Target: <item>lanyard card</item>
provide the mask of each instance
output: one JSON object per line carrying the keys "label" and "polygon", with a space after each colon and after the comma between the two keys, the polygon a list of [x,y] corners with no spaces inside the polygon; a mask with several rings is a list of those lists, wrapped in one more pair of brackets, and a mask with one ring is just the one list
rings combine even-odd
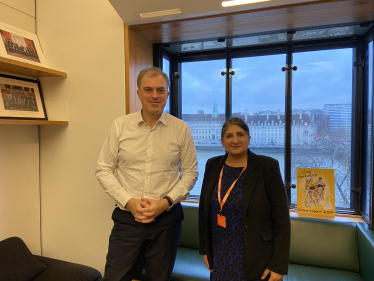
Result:
{"label": "lanyard card", "polygon": [[217,214],[217,224],[222,227],[225,228],[226,228],[226,220],[225,216],[223,216],[219,214]]}

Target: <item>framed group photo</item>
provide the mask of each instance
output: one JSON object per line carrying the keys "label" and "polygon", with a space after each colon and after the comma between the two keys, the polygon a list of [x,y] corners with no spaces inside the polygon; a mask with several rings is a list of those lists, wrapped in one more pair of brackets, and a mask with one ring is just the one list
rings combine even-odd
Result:
{"label": "framed group photo", "polygon": [[0,56],[11,59],[27,63],[47,67],[44,59],[43,53],[41,49],[37,35],[17,28],[4,23],[0,21],[0,34],[1,38],[0,43]]}
{"label": "framed group photo", "polygon": [[1,93],[0,104],[0,119],[12,119],[35,120],[48,120],[43,97],[41,89],[40,82],[36,80],[21,78],[0,74],[0,89]]}

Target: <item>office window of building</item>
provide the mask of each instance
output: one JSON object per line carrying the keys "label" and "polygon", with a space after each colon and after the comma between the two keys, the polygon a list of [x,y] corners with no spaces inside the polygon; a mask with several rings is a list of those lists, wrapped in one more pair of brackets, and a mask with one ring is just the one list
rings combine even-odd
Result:
{"label": "office window of building", "polygon": [[363,167],[363,177],[362,184],[363,188],[362,213],[366,220],[372,223],[372,219],[370,215],[372,203],[373,193],[373,141],[372,137],[373,133],[373,112],[372,108],[373,104],[373,74],[374,76],[373,69],[374,62],[373,51],[373,39],[366,46],[366,60],[365,58],[366,66],[366,80],[364,101],[364,114],[364,135],[365,139],[363,148],[364,152]]}
{"label": "office window of building", "polygon": [[[361,27],[339,29],[333,28],[317,31],[298,31],[292,36],[285,34],[267,36],[247,37],[242,40],[228,39],[223,43],[213,44],[215,48],[195,47],[209,45],[203,43],[186,45],[182,53],[178,44],[170,46],[172,68],[181,78],[173,80],[173,98],[177,98],[173,105],[172,113],[188,123],[191,129],[197,150],[200,176],[191,194],[195,201],[199,196],[207,159],[225,153],[220,141],[221,126],[229,117],[239,117],[245,120],[250,129],[251,139],[250,149],[256,153],[270,156],[278,160],[292,208],[296,207],[296,189],[291,189],[292,184],[297,184],[296,167],[334,169],[335,179],[335,193],[337,212],[356,214],[370,211],[372,183],[372,106],[372,64],[365,72],[371,72],[362,80],[353,65],[355,61],[363,60],[360,41],[351,38]],[[360,122],[364,115],[359,108],[364,94],[360,89],[363,80],[368,84],[365,94],[367,102],[366,114],[367,123],[365,136],[352,125]],[[356,175],[362,175],[370,186],[361,200],[352,189],[359,189]],[[368,46],[370,61],[372,61],[372,40]],[[368,172],[366,177],[362,174],[363,169]],[[339,39],[333,41],[334,36]],[[363,200],[361,209],[359,204]]]}
{"label": "office window of building", "polygon": [[[292,118],[295,122],[291,130],[296,133],[292,140],[292,182],[296,182],[296,171],[297,167],[328,169],[333,169],[335,177],[335,203],[336,207],[350,208],[351,186],[351,165],[352,93],[353,49],[349,48],[293,53],[293,63],[298,69],[293,73],[292,110]],[[296,190],[292,190],[292,202],[296,202]],[[305,131],[304,135],[299,134],[300,130]]]}
{"label": "office window of building", "polygon": [[[163,58],[163,65],[162,69],[164,73],[166,73],[170,78],[170,64],[169,60],[168,60],[165,58]],[[170,110],[170,97],[169,97],[165,106],[164,111],[168,113],[172,112]],[[170,92],[170,88],[169,86],[169,90]]]}
{"label": "office window of building", "polygon": [[211,131],[220,131],[222,125],[225,120],[225,78],[220,74],[225,68],[225,60],[210,60],[208,61],[184,62],[180,64],[181,87],[182,91],[180,95],[182,100],[182,114],[181,119],[187,123],[192,130],[199,130],[198,134],[193,134],[195,141],[199,170],[199,177],[194,188],[190,194],[192,198],[199,198],[204,174],[206,161],[210,158],[224,153],[220,140],[222,136]]}
{"label": "office window of building", "polygon": [[[279,137],[274,134],[274,130],[279,129],[284,130],[283,124],[285,119],[284,112],[285,107],[284,88],[284,74],[279,70],[284,66],[286,59],[286,54],[278,54],[274,55],[255,56],[236,58],[232,58],[232,69],[236,72],[232,77],[232,117],[240,117],[248,124],[251,136],[250,148],[255,154],[267,155],[276,159],[279,161],[282,176],[284,177],[284,139]],[[255,130],[254,124],[259,122],[268,125],[260,131]],[[269,136],[263,139],[258,138],[261,133]]]}

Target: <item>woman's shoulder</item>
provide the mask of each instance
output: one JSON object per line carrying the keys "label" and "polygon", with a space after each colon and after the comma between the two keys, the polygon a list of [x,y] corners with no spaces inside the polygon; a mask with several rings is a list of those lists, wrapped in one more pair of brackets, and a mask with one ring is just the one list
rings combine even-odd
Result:
{"label": "woman's shoulder", "polygon": [[216,164],[223,160],[224,159],[226,155],[218,155],[220,156],[216,156],[208,159],[206,163],[206,169],[204,170],[208,170]]}
{"label": "woman's shoulder", "polygon": [[261,164],[265,164],[278,163],[278,160],[272,157],[265,155],[256,154],[252,152],[250,152],[253,156],[254,157],[256,158],[257,162]]}
{"label": "woman's shoulder", "polygon": [[219,161],[224,157],[226,156],[224,155],[218,155],[220,156],[216,156],[208,159],[207,162],[207,163],[211,163],[212,164],[218,161]]}

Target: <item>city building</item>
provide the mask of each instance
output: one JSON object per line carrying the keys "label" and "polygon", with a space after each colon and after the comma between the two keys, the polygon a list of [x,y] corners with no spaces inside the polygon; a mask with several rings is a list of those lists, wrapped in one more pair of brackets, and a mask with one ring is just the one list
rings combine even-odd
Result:
{"label": "city building", "polygon": [[352,104],[325,104],[323,108],[323,110],[326,114],[330,115],[330,127],[331,131],[336,131],[340,129],[343,129],[350,132],[351,131],[352,109]]}
{"label": "city building", "polygon": [[[276,112],[264,111],[266,112],[257,112],[256,115],[249,115],[246,113],[234,113],[233,117],[243,118],[249,127],[251,138],[251,146],[284,146],[284,128],[285,116],[280,111]],[[206,114],[200,109],[197,114],[183,114],[182,118],[190,127],[196,146],[212,146],[221,145],[220,136],[222,126],[225,121],[225,114],[219,114],[215,115],[211,114]],[[311,145],[317,138],[318,126],[314,121],[314,115],[303,113],[301,109],[298,114],[292,114],[292,145]]]}

